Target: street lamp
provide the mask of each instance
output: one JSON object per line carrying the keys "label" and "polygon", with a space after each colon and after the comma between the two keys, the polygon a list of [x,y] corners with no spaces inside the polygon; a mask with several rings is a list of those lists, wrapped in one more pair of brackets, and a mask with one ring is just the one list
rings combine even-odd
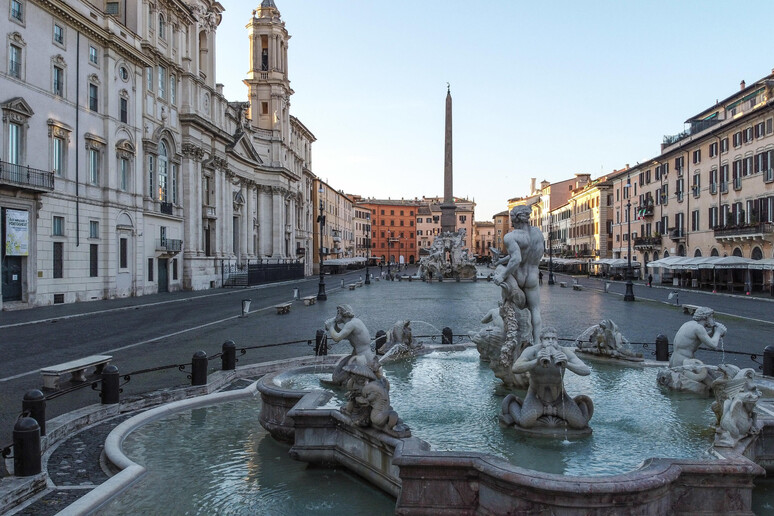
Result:
{"label": "street lamp", "polygon": [[626,289],[624,297],[624,301],[635,301],[633,290],[631,263],[631,214],[630,210],[631,206],[631,199],[629,193],[630,183],[629,181],[625,187],[627,190],[627,222],[628,230],[627,228],[628,236],[628,257],[627,276]]}
{"label": "street lamp", "polygon": [[550,213],[549,216],[549,270],[548,285],[554,285],[555,281],[553,272],[552,249],[552,221]]}
{"label": "street lamp", "polygon": [[322,301],[327,300],[323,271],[324,267],[323,238],[323,231],[325,220],[323,200],[322,196],[324,192],[322,185],[321,185],[318,191],[319,201],[319,214],[317,220],[320,226],[320,246],[319,283],[319,287],[317,296],[317,300]]}
{"label": "street lamp", "polygon": [[365,273],[366,277],[365,284],[368,285],[372,282],[370,281],[369,264],[370,260],[371,238],[370,213],[369,215],[369,223],[367,226],[367,236],[365,240],[365,244],[367,245],[367,257]]}

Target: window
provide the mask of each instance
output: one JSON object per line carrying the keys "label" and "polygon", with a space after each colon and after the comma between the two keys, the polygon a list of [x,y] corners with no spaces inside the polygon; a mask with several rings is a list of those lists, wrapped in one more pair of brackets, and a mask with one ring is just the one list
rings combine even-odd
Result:
{"label": "window", "polygon": [[159,36],[162,39],[166,39],[166,24],[163,15],[159,14],[158,22],[158,26]]}
{"label": "window", "polygon": [[20,79],[22,74],[21,70],[22,48],[11,43],[9,53],[9,75],[16,78]]}
{"label": "window", "polygon": [[121,99],[120,97],[120,121],[123,123],[128,123],[128,99],[122,97]]}
{"label": "window", "polygon": [[733,134],[733,147],[737,147],[741,146],[742,142],[742,135],[741,131]]}
{"label": "window", "polygon": [[129,73],[126,67],[122,65],[119,69],[119,76],[123,81],[127,81],[129,78]]}
{"label": "window", "polygon": [[110,15],[117,16],[121,13],[120,12],[119,2],[113,2],[109,1],[107,2],[106,3],[106,14]]}
{"label": "window", "polygon": [[166,68],[159,65],[158,69],[158,94],[160,98],[165,98],[166,92]]}
{"label": "window", "polygon": [[99,237],[99,221],[95,221],[91,220],[93,221],[89,221],[89,238],[94,239],[98,239]]}
{"label": "window", "polygon": [[96,65],[98,64],[98,53],[97,48],[91,45],[89,45],[89,62]]}
{"label": "window", "polygon": [[23,22],[24,13],[22,4],[20,0],[11,0],[10,9],[11,7],[11,18],[20,22]]}
{"label": "window", "polygon": [[752,141],[753,139],[753,129],[754,128],[750,127],[744,130],[744,142],[747,143]]}
{"label": "window", "polygon": [[709,157],[713,157],[717,156],[718,152],[718,142],[714,142],[709,144]]}
{"label": "window", "polygon": [[693,152],[693,164],[697,164],[701,162],[701,149],[698,149]]}
{"label": "window", "polygon": [[173,258],[172,263],[172,279],[177,281],[178,277],[178,260]]}
{"label": "window", "polygon": [[64,236],[64,225],[65,219],[61,216],[54,216],[52,226],[52,236]]}
{"label": "window", "polygon": [[[269,109],[268,102],[261,102],[261,114],[264,115],[268,115],[269,111]],[[384,210],[380,210],[383,212],[380,214],[384,215]]]}
{"label": "window", "polygon": [[59,25],[58,24],[54,24],[53,33],[53,38],[54,42],[60,45],[64,45],[64,29]]}
{"label": "window", "polygon": [[699,231],[699,210],[694,210],[691,214],[691,231]]}
{"label": "window", "polygon": [[171,203],[178,204],[177,180],[178,170],[178,165],[173,162],[171,169],[172,170],[171,177],[171,195],[172,193]]}
{"label": "window", "polygon": [[21,165],[22,157],[22,125],[15,123],[9,123],[8,140],[8,152],[7,159],[10,164]]}
{"label": "window", "polygon": [[98,277],[98,244],[90,244],[90,263],[89,267],[90,271],[90,277]]}
{"label": "window", "polygon": [[63,176],[64,170],[64,161],[65,143],[63,138],[58,137],[54,137],[52,141],[52,169],[56,176]]}
{"label": "window", "polygon": [[721,165],[720,174],[720,192],[727,192],[728,188],[729,176],[729,169],[727,164],[723,164],[725,165]]}
{"label": "window", "polygon": [[708,215],[709,228],[712,229],[719,225],[718,212],[718,206],[714,206],[709,208]]}
{"label": "window", "polygon": [[91,148],[93,149],[89,149],[89,180],[90,184],[95,185],[99,185],[99,150]]}
{"label": "window", "polygon": [[120,238],[119,245],[119,268],[124,269],[128,268],[128,238]]}
{"label": "window", "polygon": [[754,126],[754,132],[755,138],[760,138],[764,136],[765,134],[765,124],[764,122],[760,122]]}
{"label": "window", "polygon": [[[682,173],[682,169],[684,168],[684,156],[680,156],[680,157],[675,158],[675,169],[678,173]],[[695,151],[694,151],[694,157],[695,155]]]}
{"label": "window", "polygon": [[696,173],[698,174],[694,174],[693,179],[693,183],[692,188],[694,197],[699,197],[700,193],[700,174]]}
{"label": "window", "polygon": [[153,71],[152,67],[146,67],[145,76],[146,74],[146,88],[147,90],[152,92],[153,90]]}
{"label": "window", "polygon": [[158,167],[157,179],[158,183],[158,195],[156,199],[162,202],[167,202],[168,194],[167,186],[168,174],[168,163],[167,148],[166,143],[162,141],[159,146]]}
{"label": "window", "polygon": [[149,180],[148,187],[148,193],[149,197],[154,198],[154,156],[150,155],[148,158],[148,176]]}
{"label": "window", "polygon": [[729,143],[729,142],[728,138],[723,138],[720,142],[720,147],[721,153],[724,153],[728,151]]}
{"label": "window", "polygon": [[59,278],[63,278],[63,242],[53,242],[53,276],[55,279]]}
{"label": "window", "polygon": [[754,161],[752,156],[748,156],[742,160],[742,176],[748,176],[754,173],[753,161]]}
{"label": "window", "polygon": [[53,66],[53,80],[52,91],[55,95],[59,96],[63,96],[63,90],[64,72],[62,68],[58,66]]}
{"label": "window", "polygon": [[122,157],[119,161],[119,189],[123,191],[128,191],[129,175],[129,159]]}
{"label": "window", "polygon": [[154,259],[152,258],[148,258],[147,275],[149,283],[150,281],[151,283],[154,279],[153,269],[154,263]]}
{"label": "window", "polygon": [[170,76],[169,85],[169,94],[170,92],[169,99],[171,104],[174,105],[176,104],[176,78],[175,74]]}
{"label": "window", "polygon": [[91,111],[98,112],[98,86],[94,84],[89,84],[89,108]]}

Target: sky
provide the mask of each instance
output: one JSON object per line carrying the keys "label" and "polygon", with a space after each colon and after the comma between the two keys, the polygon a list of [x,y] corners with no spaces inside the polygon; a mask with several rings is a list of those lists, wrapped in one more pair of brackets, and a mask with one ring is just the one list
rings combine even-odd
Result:
{"label": "sky", "polygon": [[[445,99],[448,81],[453,99],[453,194],[476,201],[476,220],[487,220],[507,207],[507,199],[528,194],[530,178],[558,182],[586,172],[594,178],[657,156],[663,136],[681,132],[687,119],[737,91],[742,80],[752,83],[772,72],[774,54],[769,49],[766,23],[774,14],[774,2],[753,0],[740,4],[710,0],[589,1],[445,0],[274,0],[291,36],[288,53],[289,77],[293,91],[290,110],[317,138],[312,148],[312,171],[336,189],[368,197],[399,199],[443,195]],[[260,0],[220,0],[226,9],[217,32],[217,79],[229,101],[247,100],[247,89],[243,82],[249,67],[247,25]]]}

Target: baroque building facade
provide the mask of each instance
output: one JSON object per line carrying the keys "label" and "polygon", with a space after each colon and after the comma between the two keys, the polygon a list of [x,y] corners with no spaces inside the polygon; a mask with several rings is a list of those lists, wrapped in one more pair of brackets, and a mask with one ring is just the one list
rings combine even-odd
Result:
{"label": "baroque building facade", "polygon": [[287,31],[273,0],[264,0],[249,19],[250,68],[246,81],[250,94],[247,102],[228,102],[215,78],[216,33],[224,8],[214,0],[106,1],[46,1],[12,0],[0,21],[5,40],[0,71],[2,122],[0,129],[0,209],[3,231],[2,302],[26,306],[140,295],[184,289],[219,287],[224,264],[261,260],[303,260],[306,274],[311,274],[310,252],[313,227],[311,145],[316,138],[289,110],[291,90],[287,72]]}

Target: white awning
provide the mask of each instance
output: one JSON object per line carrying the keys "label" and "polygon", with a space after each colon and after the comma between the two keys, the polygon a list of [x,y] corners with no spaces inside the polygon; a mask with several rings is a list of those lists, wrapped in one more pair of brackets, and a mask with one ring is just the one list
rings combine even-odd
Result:
{"label": "white awning", "polygon": [[767,259],[755,260],[747,265],[749,269],[762,270],[774,270],[774,258],[765,258]]}

